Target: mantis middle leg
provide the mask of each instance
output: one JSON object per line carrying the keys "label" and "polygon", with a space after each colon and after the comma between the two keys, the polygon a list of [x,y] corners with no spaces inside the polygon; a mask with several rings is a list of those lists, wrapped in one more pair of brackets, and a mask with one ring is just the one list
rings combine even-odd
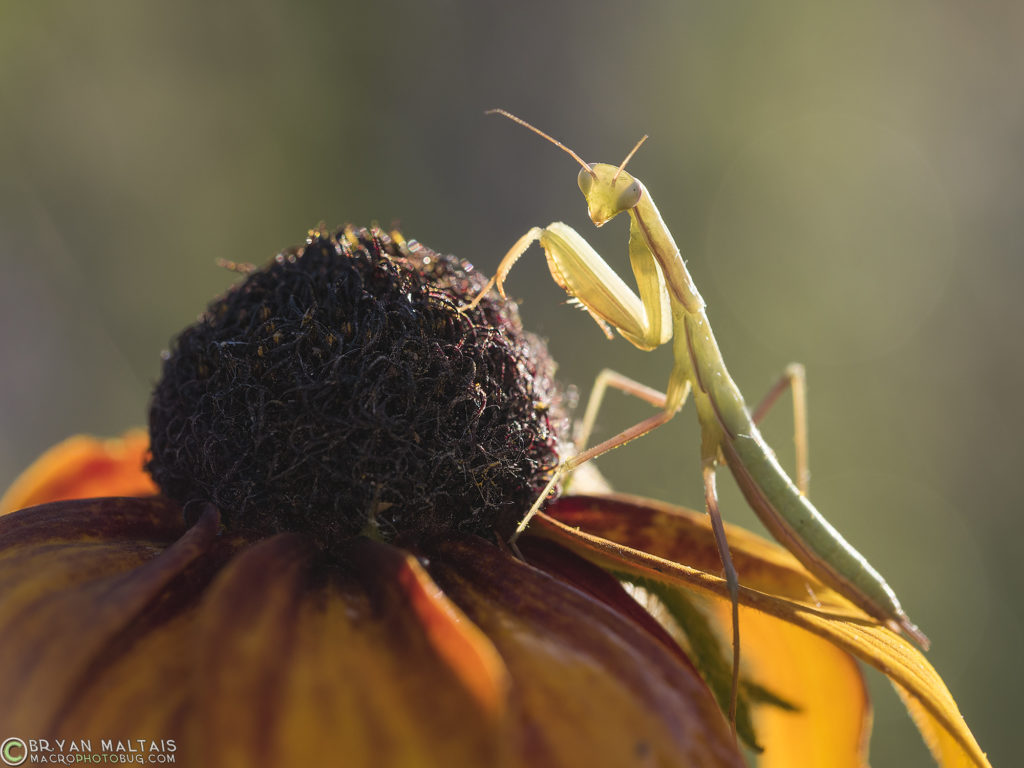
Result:
{"label": "mantis middle leg", "polygon": [[[791,391],[793,403],[794,441],[796,457],[796,478],[799,489],[806,495],[809,487],[809,451],[808,447],[806,374],[803,364],[791,363],[752,412],[752,421],[759,425],[787,388]],[[612,388],[645,401],[657,408],[664,408],[666,404],[666,394],[606,367],[596,377],[588,400],[576,443],[578,453],[585,452],[608,388]]]}

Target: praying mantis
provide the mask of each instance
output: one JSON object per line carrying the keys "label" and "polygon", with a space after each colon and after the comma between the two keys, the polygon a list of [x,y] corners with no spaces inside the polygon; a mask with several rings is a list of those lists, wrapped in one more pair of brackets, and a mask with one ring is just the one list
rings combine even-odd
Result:
{"label": "praying mantis", "polygon": [[[725,575],[732,606],[733,684],[730,718],[734,724],[739,661],[738,578],[733,566],[718,505],[715,473],[723,463],[729,468],[748,503],[774,537],[820,580],[897,633],[904,632],[926,651],[930,641],[909,619],[893,590],[871,564],[826,520],[807,498],[806,425],[802,366],[793,365],[752,416],[726,368],[705,311],[705,303],[691,277],[670,232],[643,183],[624,170],[627,163],[647,137],[643,137],[619,166],[587,163],[565,145],[504,109],[487,111],[507,117],[556,145],[582,165],[577,181],[586,200],[591,221],[599,228],[623,212],[630,218],[629,257],[637,288],[636,294],[577,232],[562,222],[533,228],[516,242],[501,261],[494,276],[467,309],[475,306],[493,286],[502,294],[510,269],[535,240],[544,250],[553,279],[612,337],[610,327],[641,350],[650,350],[672,341],[674,364],[664,393],[606,369],[598,378],[584,418],[579,453],[560,463],[547,487],[519,525],[510,543],[514,544],[561,477],[587,461],[639,437],[670,421],[692,394],[698,416],[701,438],[701,467],[705,501]],[[658,413],[589,449],[585,447],[601,398],[609,386],[640,398],[660,409]],[[797,483],[789,478],[755,424],[787,385],[793,390],[797,452]]]}

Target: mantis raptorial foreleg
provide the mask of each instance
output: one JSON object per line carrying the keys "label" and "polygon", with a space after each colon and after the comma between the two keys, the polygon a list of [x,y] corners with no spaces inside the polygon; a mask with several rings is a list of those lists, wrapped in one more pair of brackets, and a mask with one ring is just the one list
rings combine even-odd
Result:
{"label": "mantis raptorial foreleg", "polygon": [[641,349],[652,349],[666,342],[671,336],[668,298],[657,264],[640,258],[633,264],[640,296],[633,292],[589,244],[575,230],[560,222],[554,222],[545,228],[533,227],[513,245],[502,259],[494,275],[474,301],[464,309],[472,309],[493,286],[504,297],[504,282],[510,270],[534,241],[539,242],[546,256],[553,279],[595,320],[609,338],[613,338],[609,325]]}
{"label": "mantis raptorial foreleg", "polygon": [[[726,462],[746,499],[770,532],[810,571],[824,583],[896,632],[904,632],[927,650],[928,638],[908,619],[895,594],[878,572],[829,524],[807,498],[806,415],[802,368],[793,366],[766,400],[768,408],[786,386],[793,388],[798,474],[798,484],[790,480],[761,436],[739,390],[726,368],[705,311],[705,302],[695,286],[671,234],[644,185],[623,169],[643,139],[619,166],[586,163],[569,148],[508,112],[494,110],[544,137],[568,153],[583,167],[577,178],[592,222],[598,227],[624,212],[630,217],[629,257],[638,286],[635,294],[579,234],[558,221],[543,229],[535,228],[517,242],[502,261],[492,285],[501,288],[510,268],[535,239],[545,251],[553,278],[608,332],[611,326],[640,349],[651,349],[672,339],[674,363],[663,400],[653,396],[646,398],[663,409],[656,415],[564,462],[514,533],[513,544],[561,476],[583,462],[649,432],[672,418],[692,391],[701,430],[703,478],[706,504],[721,556],[732,603],[734,661],[739,659],[738,581],[730,559],[715,488],[715,475],[719,462]],[[731,711],[735,713],[738,672],[734,663]],[[584,430],[588,433],[594,419],[592,413]],[[623,382],[607,379],[605,386]]]}

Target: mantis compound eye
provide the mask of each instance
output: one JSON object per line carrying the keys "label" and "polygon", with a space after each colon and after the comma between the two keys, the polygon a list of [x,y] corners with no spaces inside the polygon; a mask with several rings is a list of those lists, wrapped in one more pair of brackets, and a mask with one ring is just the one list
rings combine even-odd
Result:
{"label": "mantis compound eye", "polygon": [[636,206],[640,199],[642,194],[640,184],[634,179],[620,194],[618,199],[617,206],[620,210],[628,210]]}
{"label": "mantis compound eye", "polygon": [[589,196],[591,190],[594,182],[594,178],[593,171],[582,169],[578,175],[578,184],[584,196]]}

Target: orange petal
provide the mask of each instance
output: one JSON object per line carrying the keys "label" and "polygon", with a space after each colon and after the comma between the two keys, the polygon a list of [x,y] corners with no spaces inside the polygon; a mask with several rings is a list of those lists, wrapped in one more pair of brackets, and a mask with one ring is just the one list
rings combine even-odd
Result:
{"label": "orange petal", "polygon": [[[517,764],[567,766],[593,765],[740,766],[744,764],[721,713],[700,677],[658,638],[601,599],[596,599],[476,539],[437,543],[427,569],[449,597],[489,636],[513,675],[509,709],[514,727],[512,744],[519,743],[520,758]],[[600,578],[596,575],[589,587],[600,591]]]}
{"label": "orange petal", "polygon": [[[358,575],[325,566],[300,536],[284,534],[257,544],[234,559],[221,573],[203,604],[200,619],[198,696],[190,743],[195,745],[194,760],[186,764],[221,768],[298,765],[344,765],[349,768],[386,766],[484,766],[508,764],[497,725],[444,662],[397,581],[374,580],[378,569],[390,570],[394,560],[389,555],[377,560],[379,569],[358,568]],[[376,556],[363,549],[363,560]]]}
{"label": "orange petal", "polygon": [[[770,553],[774,545],[731,526],[727,528],[732,555],[741,576],[740,603],[815,634],[882,671],[916,703],[911,710],[935,754],[941,765],[989,765],[941,678],[916,648],[835,594],[818,585],[808,573],[797,579],[799,566],[791,566],[784,552]],[[551,538],[607,569],[623,571],[728,600],[727,585],[718,575],[720,564],[708,567],[707,524],[697,513],[672,508],[660,503],[624,497],[583,498],[562,500],[550,509],[560,520],[541,514],[531,529],[532,534]],[[577,529],[583,517],[587,519],[587,532]],[[698,561],[706,571],[683,564]],[[638,545],[658,551],[661,556],[639,549]],[[808,586],[813,591],[814,603],[807,594]],[[758,591],[770,587],[776,594]]]}
{"label": "orange petal", "polygon": [[490,717],[499,718],[504,714],[509,684],[508,671],[497,651],[487,638],[437,586],[412,554],[366,540],[360,543],[355,561],[374,576],[373,586],[378,590],[387,585],[394,585],[402,592],[416,616],[430,644]]}
{"label": "orange petal", "polygon": [[0,515],[19,509],[52,501],[107,496],[145,496],[154,494],[159,491],[143,468],[149,449],[148,435],[143,430],[131,430],[119,438],[101,439],[79,435],[67,439],[46,451],[16,479],[0,500]]}

